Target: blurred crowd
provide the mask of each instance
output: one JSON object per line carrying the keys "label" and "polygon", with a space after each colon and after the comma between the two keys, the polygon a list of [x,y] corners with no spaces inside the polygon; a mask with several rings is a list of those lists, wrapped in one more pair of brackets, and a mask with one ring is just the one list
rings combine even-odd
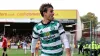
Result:
{"label": "blurred crowd", "polygon": [[[18,35],[10,36],[6,36],[7,40],[8,49],[9,48],[11,48],[11,46],[18,46],[18,50],[20,48],[22,48],[22,41],[23,43],[25,41],[29,47],[31,43],[31,34],[29,35]],[[0,37],[2,37],[2,34],[0,34]],[[1,43],[3,41],[1,40],[0,40]]]}

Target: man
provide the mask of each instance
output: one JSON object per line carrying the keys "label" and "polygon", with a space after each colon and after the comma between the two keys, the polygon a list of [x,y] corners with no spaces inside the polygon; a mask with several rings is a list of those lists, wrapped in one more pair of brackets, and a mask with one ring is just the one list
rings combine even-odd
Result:
{"label": "man", "polygon": [[7,39],[5,35],[3,36],[2,37],[2,44],[3,52],[2,56],[8,56],[6,52],[7,50]]}
{"label": "man", "polygon": [[55,18],[52,16],[54,16],[53,7],[52,5],[48,3],[49,4],[42,4],[40,8],[40,12],[42,17],[43,17],[43,20],[39,23],[34,26],[32,34],[33,38],[32,39],[32,43],[31,50],[32,56],[34,56],[35,48],[36,44],[38,40],[38,37],[40,39],[41,43],[41,56],[62,56],[63,52],[62,43],[63,43],[66,49],[66,56],[71,56],[69,43],[65,32],[62,25],[57,21],[53,19]]}
{"label": "man", "polygon": [[[81,51],[82,54],[83,45],[84,44],[80,43],[78,49],[78,53],[79,55]],[[83,52],[83,54],[84,54],[84,53]]]}
{"label": "man", "polygon": [[9,50],[10,48],[11,50],[11,42],[10,38],[7,42]]}
{"label": "man", "polygon": [[20,39],[17,43],[18,49],[20,49]]}
{"label": "man", "polygon": [[26,53],[27,45],[26,41],[23,41],[22,44],[24,51],[25,55]]}

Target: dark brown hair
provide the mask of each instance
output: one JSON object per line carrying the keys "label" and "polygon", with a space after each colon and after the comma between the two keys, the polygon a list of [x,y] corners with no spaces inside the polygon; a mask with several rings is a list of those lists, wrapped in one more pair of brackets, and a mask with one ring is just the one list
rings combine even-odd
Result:
{"label": "dark brown hair", "polygon": [[49,7],[53,8],[53,7],[50,3],[46,3],[41,5],[39,10],[42,17],[44,17],[43,12],[47,12],[48,8],[51,8]]}

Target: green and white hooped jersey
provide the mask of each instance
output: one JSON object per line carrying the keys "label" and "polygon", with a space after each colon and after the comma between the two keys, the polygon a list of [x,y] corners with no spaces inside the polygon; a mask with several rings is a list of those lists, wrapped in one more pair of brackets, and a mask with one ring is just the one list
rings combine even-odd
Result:
{"label": "green and white hooped jersey", "polygon": [[33,38],[36,39],[40,38],[42,50],[41,48],[41,54],[48,56],[61,56],[63,53],[62,44],[60,36],[61,34],[65,33],[65,32],[62,25],[58,22],[58,21],[55,20],[51,21],[47,24],[43,24],[42,21],[34,26],[32,36],[33,34]]}

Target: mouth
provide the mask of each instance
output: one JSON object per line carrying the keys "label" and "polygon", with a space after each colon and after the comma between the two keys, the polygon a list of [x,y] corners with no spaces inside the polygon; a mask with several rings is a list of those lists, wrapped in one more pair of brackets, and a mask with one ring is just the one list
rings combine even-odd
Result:
{"label": "mouth", "polygon": [[50,16],[53,18],[55,16]]}
{"label": "mouth", "polygon": [[54,17],[52,15],[50,18],[54,19]]}

